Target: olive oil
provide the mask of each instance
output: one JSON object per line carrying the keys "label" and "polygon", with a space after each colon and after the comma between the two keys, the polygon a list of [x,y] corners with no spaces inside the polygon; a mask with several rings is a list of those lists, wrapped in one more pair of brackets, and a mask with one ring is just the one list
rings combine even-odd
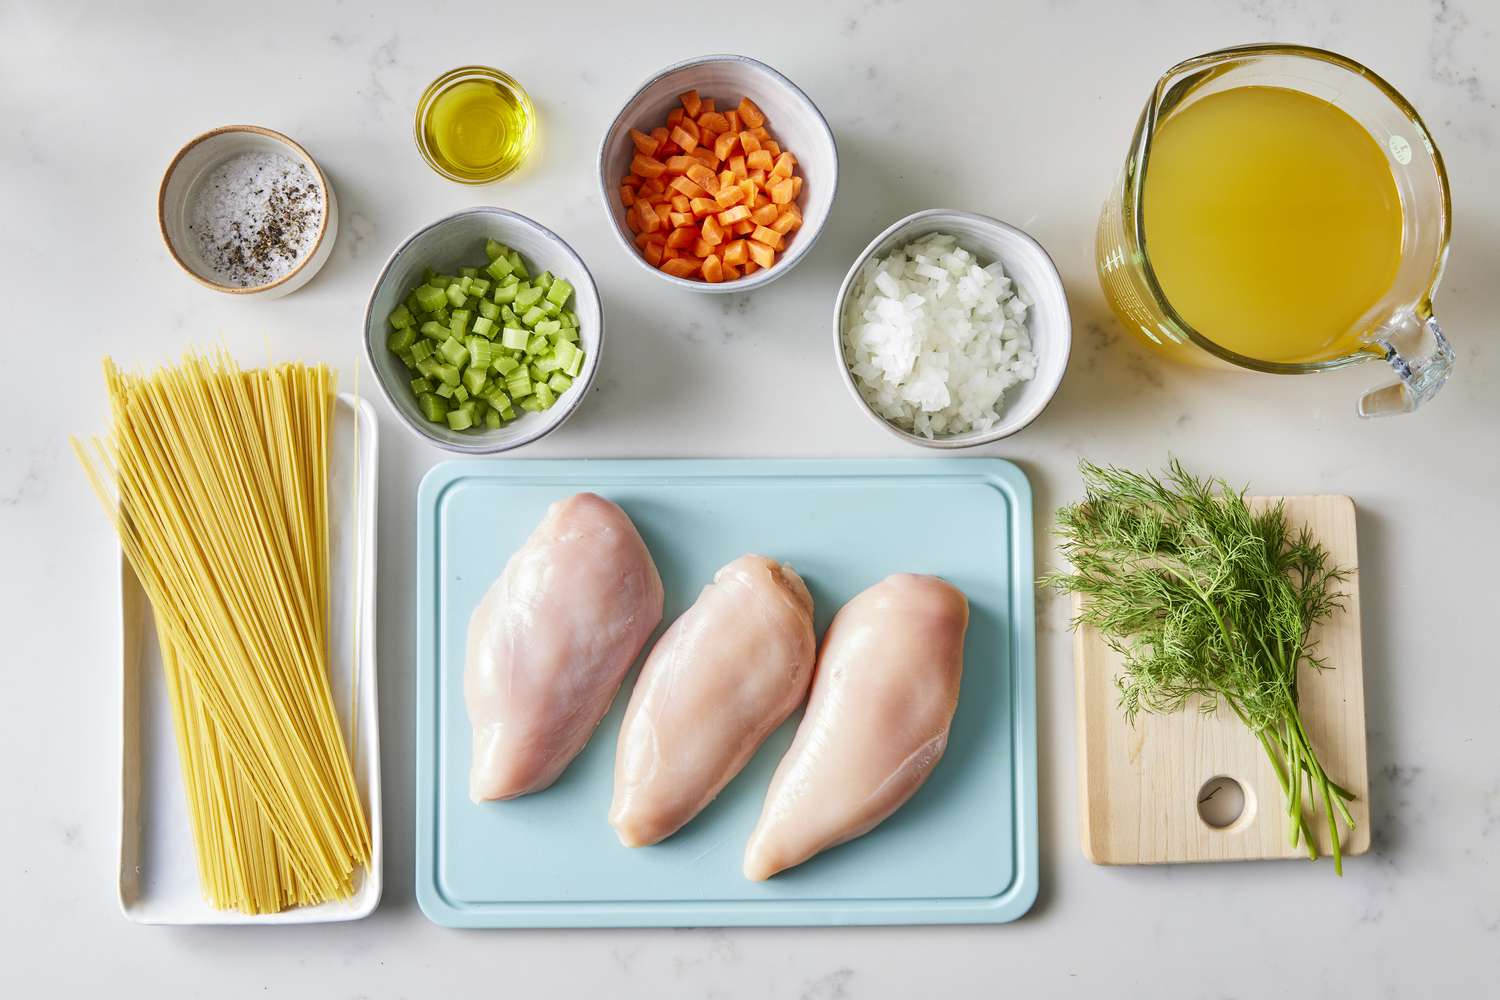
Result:
{"label": "olive oil", "polygon": [[528,96],[516,81],[498,71],[480,67],[469,67],[446,74],[430,87],[418,106],[418,144],[431,166],[451,179],[469,183],[481,183],[498,179],[514,171],[528,155],[535,137],[535,110]]}
{"label": "olive oil", "polygon": [[1208,339],[1243,356],[1269,362],[1315,362],[1343,356],[1358,348],[1358,320],[1392,288],[1402,251],[1402,206],[1384,151],[1366,129],[1335,105],[1300,91],[1264,86],[1244,86],[1206,96],[1167,117],[1154,138],[1141,206],[1148,256],[1165,296],[1180,316]]}

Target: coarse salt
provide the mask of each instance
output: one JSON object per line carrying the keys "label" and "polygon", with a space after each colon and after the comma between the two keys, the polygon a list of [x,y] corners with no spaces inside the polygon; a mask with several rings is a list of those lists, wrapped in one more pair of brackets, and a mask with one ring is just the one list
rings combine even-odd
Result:
{"label": "coarse salt", "polygon": [[290,273],[312,251],[321,230],[324,198],[322,188],[304,163],[275,153],[249,152],[231,156],[208,173],[196,187],[189,208],[189,228],[196,235],[201,258],[219,284],[236,287],[254,287],[270,284]]}

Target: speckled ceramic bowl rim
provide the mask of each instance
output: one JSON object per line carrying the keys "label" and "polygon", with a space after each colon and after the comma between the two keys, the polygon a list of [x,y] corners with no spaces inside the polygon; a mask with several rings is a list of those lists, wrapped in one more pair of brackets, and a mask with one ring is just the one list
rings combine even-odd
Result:
{"label": "speckled ceramic bowl rim", "polygon": [[805,105],[827,138],[832,155],[832,176],[830,180],[829,215],[837,195],[839,160],[836,140],[826,118],[807,94],[786,76],[767,64],[751,57],[733,54],[712,54],[686,60],[670,65],[653,75],[633,91],[623,103],[600,141],[598,156],[598,179],[602,206],[610,222],[610,227],[629,257],[641,268],[674,285],[694,292],[723,293],[750,291],[775,280],[791,270],[815,245],[827,221],[827,215],[813,231],[799,230],[799,236],[780,260],[750,276],[715,284],[678,278],[650,265],[641,254],[613,209],[612,193],[616,186],[606,174],[605,157],[610,138],[631,125],[624,121],[626,110],[643,92],[670,74],[701,65],[718,62],[739,62],[756,67],[769,75]]}
{"label": "speckled ceramic bowl rim", "polygon": [[[158,224],[163,241],[172,257],[182,270],[199,283],[213,290],[230,294],[249,295],[271,290],[290,280],[315,258],[327,233],[330,215],[330,185],[321,168],[303,146],[284,134],[264,127],[251,125],[227,125],[208,131],[190,140],[180,148],[169,164],[160,182],[158,194]],[[313,244],[290,271],[273,281],[262,285],[244,287],[219,284],[200,275],[187,264],[168,235],[165,217],[167,188],[175,172],[185,155],[200,144],[222,135],[237,132],[257,134],[278,141],[286,146],[311,168],[323,193],[319,230]]]}
{"label": "speckled ceramic bowl rim", "polygon": [[[401,422],[415,435],[449,451],[472,455],[497,454],[532,443],[559,427],[568,420],[587,396],[599,369],[605,338],[604,312],[596,281],[582,257],[560,236],[534,220],[513,211],[491,206],[476,206],[457,211],[413,231],[392,251],[375,280],[364,313],[364,336],[367,358],[382,393]],[[557,406],[547,412],[556,414],[551,420],[538,422],[536,431],[500,443],[485,443],[488,432],[477,437],[474,444],[460,444],[441,438],[425,426],[413,420],[397,405],[391,388],[382,377],[376,354],[375,328],[372,324],[375,301],[396,261],[420,237],[457,219],[473,215],[500,217],[519,226],[531,229],[555,245],[578,266],[593,290],[597,339],[586,379],[581,382],[575,381],[568,392],[561,395]]]}
{"label": "speckled ceramic bowl rim", "polygon": [[1071,351],[1071,334],[1066,338],[1056,380],[1045,388],[1045,396],[1035,411],[1014,427],[998,428],[972,438],[965,436],[929,438],[900,429],[874,411],[859,391],[843,349],[843,314],[850,289],[857,275],[881,245],[901,231],[936,217],[958,217],[983,228],[1002,230],[1018,237],[1032,248],[1047,265],[1047,273],[1062,295],[1062,328],[1071,331],[1071,316],[1061,275],[1052,257],[1036,239],[1021,229],[989,216],[953,209],[928,209],[911,214],[895,222],[873,238],[850,267],[836,295],[833,317],[833,347],[842,381],[862,411],[883,429],[900,440],[928,448],[954,450],[992,443],[1015,434],[1033,422],[1050,404],[1061,383]]}

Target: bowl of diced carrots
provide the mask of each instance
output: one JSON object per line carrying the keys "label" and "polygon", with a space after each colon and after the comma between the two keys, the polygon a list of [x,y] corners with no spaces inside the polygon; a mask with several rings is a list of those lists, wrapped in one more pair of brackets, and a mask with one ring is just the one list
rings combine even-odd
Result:
{"label": "bowl of diced carrots", "polygon": [[825,118],[802,90],[770,66],[742,55],[711,55],[675,64],[652,76],[625,104],[604,135],[599,156],[600,191],[615,232],[627,253],[645,269],[682,288],[707,292],[741,292],[764,285],[789,271],[811,248],[829,214],[837,187],[838,161],[834,138]]}

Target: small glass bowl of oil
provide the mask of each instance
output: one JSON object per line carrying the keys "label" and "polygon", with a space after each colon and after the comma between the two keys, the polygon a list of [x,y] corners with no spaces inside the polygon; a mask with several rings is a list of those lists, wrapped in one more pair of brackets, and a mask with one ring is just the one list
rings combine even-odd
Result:
{"label": "small glass bowl of oil", "polygon": [[445,73],[427,87],[417,105],[415,120],[415,143],[426,162],[439,174],[459,183],[480,184],[495,181],[515,171],[526,158],[535,142],[537,114],[529,95],[517,81],[502,71],[482,66],[464,66]]}

